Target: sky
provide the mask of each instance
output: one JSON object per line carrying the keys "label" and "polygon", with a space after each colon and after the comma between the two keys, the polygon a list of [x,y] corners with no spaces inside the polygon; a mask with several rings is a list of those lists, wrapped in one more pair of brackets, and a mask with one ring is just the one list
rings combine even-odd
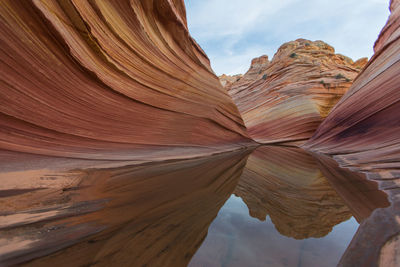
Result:
{"label": "sky", "polygon": [[245,73],[248,69],[253,58],[266,54],[271,59],[277,50],[283,43],[301,38],[312,40],[322,40],[335,48],[336,52],[356,60],[362,57],[371,57],[373,53],[373,46],[389,15],[389,0],[184,0],[186,5],[189,30],[191,34],[207,54],[210,59],[212,67],[217,75]]}

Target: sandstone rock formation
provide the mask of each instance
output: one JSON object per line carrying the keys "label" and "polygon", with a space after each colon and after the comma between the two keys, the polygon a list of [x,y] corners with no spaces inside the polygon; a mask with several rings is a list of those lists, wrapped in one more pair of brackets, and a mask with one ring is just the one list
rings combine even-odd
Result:
{"label": "sandstone rock formation", "polygon": [[233,76],[224,74],[218,77],[222,86],[224,87],[228,87],[235,82],[239,81],[243,76],[242,74],[232,75]]}
{"label": "sandstone rock formation", "polygon": [[188,33],[184,4],[183,0],[131,1],[30,0],[25,1],[3,0],[0,6],[0,37],[1,43],[0,60],[0,149],[50,155],[86,158],[135,159],[149,158],[154,159],[177,158],[186,155],[198,155],[242,148],[241,143],[248,141],[243,124],[237,109],[211,69],[208,58]]}
{"label": "sandstone rock formation", "polygon": [[347,154],[342,157],[343,163],[359,165],[369,163],[369,168],[391,168],[400,162],[400,108],[400,15],[399,0],[393,0],[391,4],[391,15],[375,44],[375,53],[365,68],[355,81],[350,89],[343,97],[320,126],[312,138],[304,146],[309,149],[329,154]]}
{"label": "sandstone rock formation", "polygon": [[330,110],[347,90],[368,59],[361,59],[355,62],[349,58],[339,54],[335,54],[334,48],[321,41],[314,42],[302,39],[298,39],[281,46],[271,61],[265,56],[254,59],[248,72],[239,80],[231,84],[226,82],[226,86],[238,107],[249,133],[252,138],[261,143],[272,143],[302,141],[311,137],[317,127],[328,114]]}
{"label": "sandstone rock formation", "polygon": [[[220,80],[230,94],[224,90],[210,67],[208,58],[188,33],[183,0],[121,0],[117,1],[45,0],[1,0],[0,12],[0,265],[20,264],[32,260],[28,266],[104,265],[121,262],[128,265],[185,265],[204,239],[209,225],[235,187],[246,162],[246,151],[227,156],[221,155],[187,161],[182,165],[176,162],[165,162],[160,166],[134,164],[148,160],[161,160],[206,155],[251,145],[250,137],[261,143],[289,142],[298,144],[308,139],[345,92],[366,63],[365,59],[355,61],[335,53],[333,48],[320,41],[313,42],[301,39],[283,45],[270,62],[267,56],[254,59],[246,75],[223,76]],[[353,215],[363,223],[341,261],[342,266],[359,266],[395,265],[399,262],[400,210],[400,145],[400,0],[392,0],[390,18],[375,45],[375,55],[305,147],[309,149],[334,155],[339,164],[365,172],[386,191],[392,206],[372,211],[387,204],[383,194],[375,191],[375,184],[365,183],[361,174],[355,177],[324,157],[314,157],[295,149],[260,148],[249,160],[235,193],[245,200],[252,216],[262,219],[269,215],[279,231],[285,235],[300,238],[324,236],[336,224]],[[129,164],[113,161],[89,161],[85,159],[130,160]],[[53,156],[81,159],[57,158]]]}

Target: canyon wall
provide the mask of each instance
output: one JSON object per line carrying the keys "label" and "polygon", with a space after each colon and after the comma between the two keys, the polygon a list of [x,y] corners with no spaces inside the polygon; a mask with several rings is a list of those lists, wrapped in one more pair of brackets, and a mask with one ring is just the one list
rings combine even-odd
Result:
{"label": "canyon wall", "polygon": [[[349,58],[339,54],[335,54],[334,48],[321,41],[314,42],[302,39],[286,43],[281,46],[270,62],[266,56],[254,59],[248,72],[242,77],[238,76],[232,77],[220,76],[221,82],[228,90],[239,109],[250,136],[255,140],[262,143],[298,142],[310,138],[318,126],[328,114],[331,109],[348,89],[367,61],[366,57],[355,62]],[[237,82],[232,82],[232,78],[238,78]]]}
{"label": "canyon wall", "polygon": [[189,35],[183,0],[115,1],[45,0],[19,1],[3,0],[0,6],[0,149],[56,156],[105,159],[154,159],[177,158],[187,155],[206,155],[216,152],[241,148],[243,142],[249,142],[242,120],[236,107],[211,70],[208,58],[199,46]]}
{"label": "canyon wall", "polygon": [[372,163],[371,168],[390,168],[398,164],[400,156],[400,50],[400,13],[399,0],[391,1],[391,15],[375,44],[375,54],[368,63],[366,67],[354,82],[352,86],[335,107],[313,136],[304,146],[309,149],[329,154],[345,154],[341,161],[358,165],[365,163]]}

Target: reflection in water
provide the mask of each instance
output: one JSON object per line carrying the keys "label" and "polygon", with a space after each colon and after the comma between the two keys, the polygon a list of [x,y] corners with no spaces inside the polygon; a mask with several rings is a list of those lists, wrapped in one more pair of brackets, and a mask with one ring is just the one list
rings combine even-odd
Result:
{"label": "reflection in water", "polygon": [[379,207],[388,207],[389,204],[386,193],[377,189],[377,182],[366,181],[365,174],[361,173],[356,173],[344,168],[340,168],[335,160],[323,155],[315,155],[318,166],[321,171],[331,184],[332,186],[344,200],[350,209],[353,215],[360,223],[371,215],[372,211]]}
{"label": "reflection in water", "polygon": [[[3,228],[0,240],[1,262],[6,265],[34,259],[28,266],[179,266],[186,266],[206,235],[208,227],[235,187],[246,162],[248,152],[243,152],[200,159],[141,166],[130,166],[97,170],[91,169],[80,171],[81,180],[72,187],[62,189],[59,193],[59,203],[54,205],[54,193],[52,197],[52,205],[47,206],[48,201],[43,191],[36,191],[36,198],[43,198],[42,204],[45,208],[36,209],[34,213],[25,211],[16,218],[11,214],[5,216],[10,223]],[[55,254],[44,256],[58,250]],[[25,218],[20,223],[19,218]]]}
{"label": "reflection in water", "polygon": [[234,192],[238,196],[242,198],[249,208],[251,215],[263,221],[268,214],[281,234],[298,239],[313,237],[322,237],[328,234],[335,225],[347,220],[352,216],[348,208],[326,179],[318,168],[315,160],[301,149],[281,147],[259,147],[249,158],[242,176]]}
{"label": "reflection in water", "polygon": [[[291,266],[310,266],[316,262],[326,262],[328,266],[337,262],[351,239],[357,225],[352,215],[362,222],[375,208],[387,206],[386,195],[377,190],[376,184],[366,181],[363,176],[339,168],[335,162],[329,159],[312,156],[297,148],[273,147],[260,147],[249,156],[250,151],[238,152],[191,160],[131,166],[125,163],[123,167],[111,167],[103,162],[97,166],[94,162],[77,163],[76,167],[66,167],[57,171],[55,166],[63,165],[52,158],[53,169],[37,168],[19,170],[0,166],[0,179],[7,182],[0,186],[0,210],[0,266],[24,263],[30,266],[185,266],[190,263],[194,266]],[[67,166],[74,166],[70,159]]]}
{"label": "reflection in water", "polygon": [[[366,181],[363,175],[339,168],[336,161],[318,156],[313,157],[301,149],[287,147],[265,146],[260,147],[249,156],[243,173],[233,193],[238,197],[232,197],[220,211],[217,218],[210,227],[207,238],[191,262],[191,266],[319,266],[336,266],[358,228],[358,224],[352,214],[360,221],[369,216],[374,209],[389,205],[385,194],[377,189],[376,183]],[[338,191],[333,190],[332,183]]]}
{"label": "reflection in water", "polygon": [[193,258],[189,266],[193,267],[198,266],[262,266],[335,266],[348,245],[359,224],[353,218],[334,227],[333,232],[323,238],[313,238],[298,240],[281,235],[275,228],[269,217],[264,222],[248,216],[248,210],[245,204],[238,197],[232,196],[220,211],[217,218],[210,226],[207,238],[202,245]]}

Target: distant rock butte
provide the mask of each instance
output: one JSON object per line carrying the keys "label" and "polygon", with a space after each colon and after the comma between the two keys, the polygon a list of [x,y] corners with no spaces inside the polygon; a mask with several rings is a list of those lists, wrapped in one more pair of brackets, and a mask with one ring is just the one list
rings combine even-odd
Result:
{"label": "distant rock butte", "polygon": [[152,0],[146,1],[134,0],[106,1],[48,0],[24,1],[4,0],[0,6],[1,65],[0,70],[0,149],[47,155],[82,158],[113,159],[161,159],[203,155],[240,148],[249,143],[243,122],[235,105],[212,71],[207,56],[189,34],[183,0]]}
{"label": "distant rock butte", "polygon": [[243,76],[242,74],[232,75],[228,75],[224,74],[220,76],[219,77],[220,82],[223,87],[227,87],[231,85],[231,84],[240,80]]}
{"label": "distant rock butte", "polygon": [[353,80],[367,62],[366,57],[354,62],[348,57],[335,53],[334,48],[321,41],[314,42],[303,39],[286,43],[280,47],[271,62],[266,55],[253,59],[249,71],[235,82],[223,82],[229,79],[224,76],[220,77],[221,82],[229,92],[238,107],[249,133],[252,138],[261,143],[273,143],[303,141],[311,137],[313,133],[329,112],[351,85]]}

